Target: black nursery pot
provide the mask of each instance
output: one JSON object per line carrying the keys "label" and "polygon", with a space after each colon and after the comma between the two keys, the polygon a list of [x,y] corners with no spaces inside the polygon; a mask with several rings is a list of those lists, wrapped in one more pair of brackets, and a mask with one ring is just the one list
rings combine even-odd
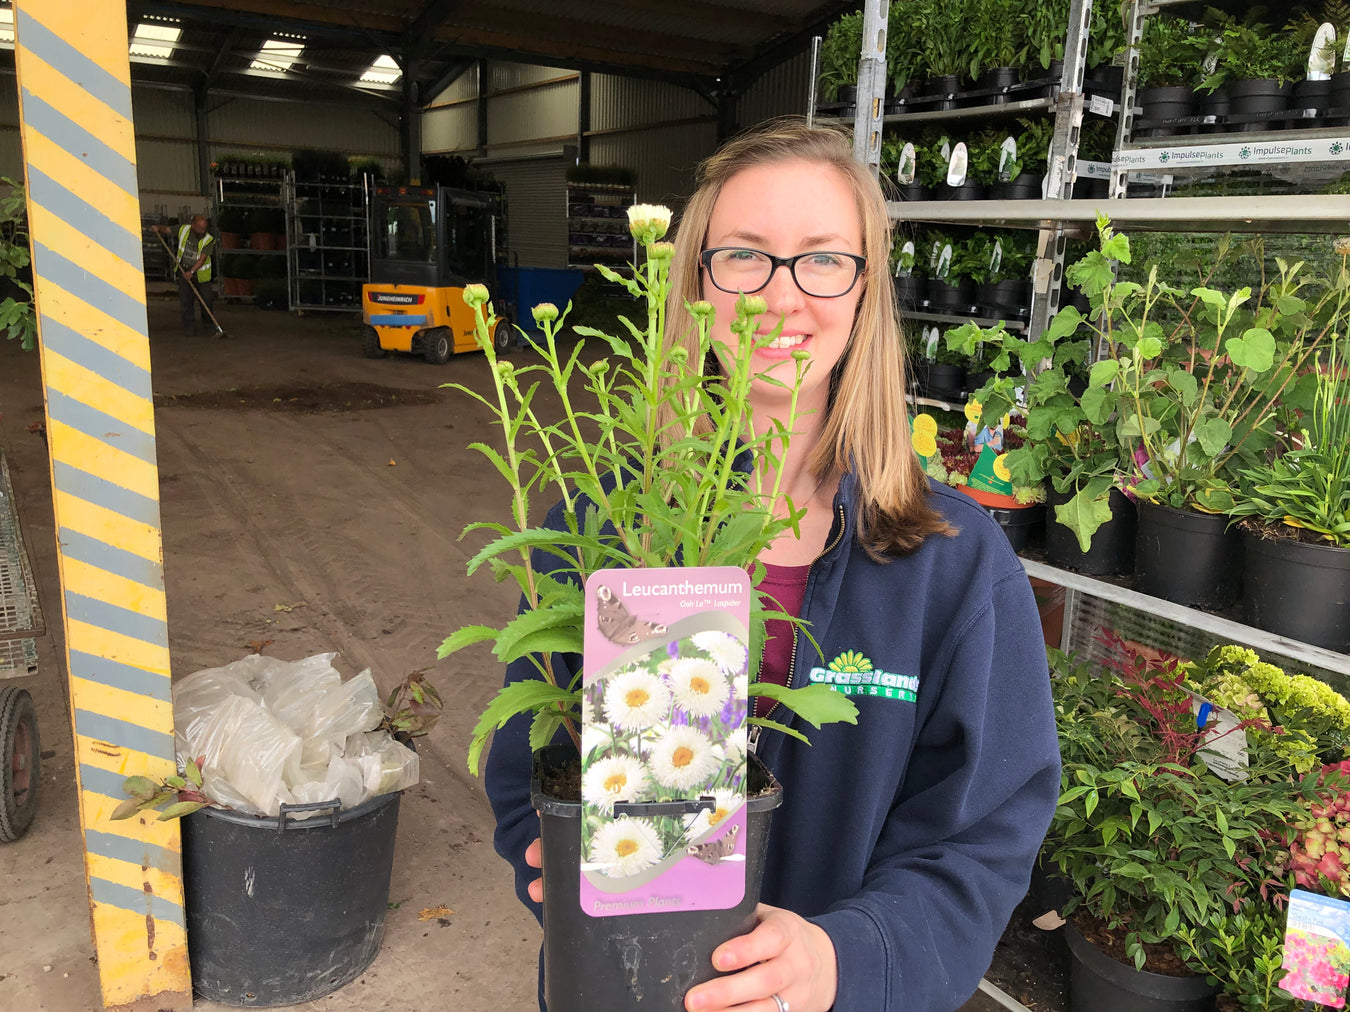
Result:
{"label": "black nursery pot", "polygon": [[[1186,86],[1171,86],[1167,87],[1144,88],[1138,91],[1136,100],[1140,108],[1139,120],[1151,124],[1161,121],[1194,115],[1195,97],[1194,89]],[[1175,132],[1175,128],[1154,126],[1151,132],[1157,136],[1169,135]]]}
{"label": "black nursery pot", "polygon": [[1073,493],[1060,493],[1051,488],[1047,494],[1046,527],[1046,558],[1050,565],[1094,576],[1129,573],[1133,570],[1137,522],[1136,508],[1133,502],[1118,489],[1113,487],[1107,500],[1113,517],[1094,532],[1088,552],[1082,552],[1074,531],[1055,520],[1054,507],[1068,503]]}
{"label": "black nursery pot", "polygon": [[968,179],[964,184],[954,187],[943,183],[937,189],[936,196],[937,200],[950,201],[980,200],[985,197],[985,189],[983,185],[975,181]]}
{"label": "black nursery pot", "polygon": [[1101,65],[1087,72],[1084,83],[1084,91],[1089,94],[1101,95],[1115,99],[1119,97],[1123,83],[1123,67],[1118,65]]}
{"label": "black nursery pot", "polygon": [[997,315],[1006,316],[1021,316],[1026,315],[1029,303],[1029,281],[1022,279],[1006,279],[995,283],[977,286],[976,304]]}
{"label": "black nursery pot", "polygon": [[1043,527],[1045,508],[1043,504],[1038,503],[1020,508],[985,507],[1005,533],[1013,550],[1019,552],[1026,548],[1033,538]]}
{"label": "black nursery pot", "polygon": [[994,183],[989,190],[989,196],[993,199],[1041,199],[1042,191],[1044,175],[1039,173],[1023,172],[1013,179],[1005,182]]}
{"label": "black nursery pot", "polygon": [[1065,938],[1070,954],[1070,1012],[1208,1012],[1214,1008],[1214,996],[1220,988],[1207,984],[1204,976],[1173,977],[1139,970],[1118,962],[1092,945],[1070,922],[1064,925]]}
{"label": "black nursery pot", "polygon": [[1350,114],[1350,71],[1342,71],[1332,75],[1329,82],[1328,115],[1332,118],[1333,124],[1344,121]]}
{"label": "black nursery pot", "polygon": [[[994,67],[987,69],[980,74],[975,83],[975,90],[1006,89],[1016,85],[1019,81],[1019,70],[1014,67]],[[1006,93],[1000,93],[990,96],[983,96],[980,100],[982,104],[1002,105],[1007,103],[1009,99]]]}
{"label": "black nursery pot", "polygon": [[923,388],[924,392],[928,397],[949,402],[961,400],[965,384],[965,370],[961,366],[934,362],[929,364],[926,383]]}
{"label": "black nursery pot", "polygon": [[1246,565],[1243,583],[1243,612],[1246,623],[1277,634],[1342,653],[1350,653],[1350,549],[1305,543],[1288,538],[1264,538],[1251,532],[1245,532]]}
{"label": "black nursery pot", "polygon": [[897,184],[895,188],[898,199],[902,201],[923,201],[931,199],[931,191],[926,187],[918,183]]}
{"label": "black nursery pot", "polygon": [[911,311],[920,307],[923,303],[926,287],[926,278],[911,275],[909,276],[894,276],[893,282],[897,303],[902,311]]}
{"label": "black nursery pot", "polygon": [[927,285],[929,305],[930,309],[963,312],[974,304],[975,285],[968,279],[960,279],[955,286],[941,279],[930,278]]}
{"label": "black nursery pot", "polygon": [[[1272,79],[1238,80],[1229,84],[1228,89],[1230,99],[1229,118],[1233,119],[1260,114],[1277,113],[1287,110],[1292,90],[1292,83],[1281,84]],[[1268,130],[1282,129],[1285,124],[1278,120],[1260,121],[1232,124],[1237,130],[1263,129]]]}
{"label": "black nursery pot", "polygon": [[1294,83],[1288,108],[1295,110],[1311,110],[1319,117],[1324,116],[1328,111],[1331,93],[1331,80],[1304,80]]}
{"label": "black nursery pot", "polygon": [[929,108],[935,111],[947,111],[957,108],[956,95],[960,89],[961,81],[957,75],[941,75],[929,79],[925,88],[925,95],[942,97]]}
{"label": "black nursery pot", "polygon": [[569,745],[551,746],[536,754],[531,803],[540,813],[544,880],[543,953],[545,1001],[550,1012],[593,1012],[597,1010],[640,1008],[663,1012],[682,1011],[684,995],[694,985],[721,975],[712,970],[711,955],[715,947],[753,928],[767,853],[768,834],[773,810],[782,803],[782,789],[765,769],[769,793],[747,798],[746,887],[742,903],[726,910],[668,911],[605,917],[590,917],[580,906],[581,802],[562,800],[544,793],[539,780],[541,768],[564,766],[569,756],[575,762],[576,751]]}
{"label": "black nursery pot", "polygon": [[1056,98],[1059,93],[1063,75],[1063,59],[1052,60],[1048,69],[1036,76],[1046,79],[1047,83],[1041,90],[1040,97]]}
{"label": "black nursery pot", "polygon": [[1242,587],[1243,547],[1241,535],[1236,529],[1228,530],[1228,516],[1179,510],[1140,500],[1138,504],[1138,523],[1135,550],[1135,568],[1138,588],[1141,592],[1180,604],[1210,610],[1221,610],[1230,606],[1237,600]]}

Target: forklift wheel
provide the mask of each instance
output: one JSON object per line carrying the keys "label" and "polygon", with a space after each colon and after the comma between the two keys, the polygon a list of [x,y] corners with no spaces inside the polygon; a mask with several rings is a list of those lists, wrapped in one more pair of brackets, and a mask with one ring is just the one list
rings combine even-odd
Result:
{"label": "forklift wheel", "polygon": [[439,327],[426,331],[423,336],[425,361],[435,365],[443,364],[448,361],[451,356],[453,348],[451,330],[447,327]]}
{"label": "forklift wheel", "polygon": [[0,842],[10,842],[22,836],[31,823],[35,814],[39,780],[40,743],[34,705],[28,691],[12,686],[0,689]]}
{"label": "forklift wheel", "polygon": [[365,357],[373,359],[380,359],[386,357],[386,351],[382,348],[377,331],[371,326],[364,326],[362,333],[362,350]]}
{"label": "forklift wheel", "polygon": [[510,317],[504,314],[499,317],[498,322],[493,334],[493,343],[495,351],[499,354],[505,354],[510,350],[513,344],[512,338],[513,330]]}

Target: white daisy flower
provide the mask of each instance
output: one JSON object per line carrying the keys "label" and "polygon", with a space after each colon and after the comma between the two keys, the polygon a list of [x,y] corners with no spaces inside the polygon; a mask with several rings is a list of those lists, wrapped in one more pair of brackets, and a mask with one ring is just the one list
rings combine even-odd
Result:
{"label": "white daisy flower", "polygon": [[719,713],[728,700],[730,689],[727,679],[713,662],[699,658],[681,658],[674,662],[669,678],[675,699],[678,705],[694,716],[707,717]]}
{"label": "white daisy flower", "polygon": [[608,720],[617,727],[628,730],[653,726],[668,717],[670,702],[670,691],[654,673],[640,669],[630,669],[612,677],[604,693],[604,708]]}
{"label": "white daisy flower", "polygon": [[582,794],[585,803],[599,807],[606,815],[612,815],[614,802],[623,800],[636,801],[647,781],[648,771],[637,758],[626,754],[606,756],[593,764],[583,777]]}
{"label": "white daisy flower", "polygon": [[726,739],[726,749],[728,759],[738,763],[746,758],[747,748],[747,727],[743,724],[728,735]]}
{"label": "white daisy flower", "polygon": [[691,637],[694,644],[701,650],[711,655],[715,663],[728,675],[734,675],[746,669],[748,654],[746,645],[733,635],[721,631],[709,630],[696,633]]}
{"label": "white daisy flower", "polygon": [[622,817],[600,826],[591,842],[590,861],[600,873],[612,878],[632,876],[656,864],[662,857],[659,835],[648,819]]}
{"label": "white daisy flower", "polygon": [[582,718],[583,726],[596,724],[596,719],[595,706],[592,697],[593,694],[588,690],[583,692],[582,697]]}
{"label": "white daisy flower", "polygon": [[716,808],[712,811],[701,811],[689,821],[686,835],[689,840],[697,839],[709,830],[718,826],[728,817],[736,812],[746,802],[743,794],[727,790],[717,790],[712,793],[716,800]]}
{"label": "white daisy flower", "polygon": [[680,792],[705,784],[717,771],[721,762],[721,749],[715,746],[697,729],[686,726],[675,726],[664,731],[654,744],[650,756],[649,774],[663,786]]}

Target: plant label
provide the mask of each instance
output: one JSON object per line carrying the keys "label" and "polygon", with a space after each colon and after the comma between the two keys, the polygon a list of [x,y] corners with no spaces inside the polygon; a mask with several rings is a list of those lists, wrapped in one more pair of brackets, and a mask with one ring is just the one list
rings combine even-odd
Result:
{"label": "plant label", "polygon": [[1233,782],[1245,779],[1249,758],[1245,731],[1241,730],[1239,718],[1229,710],[1214,705],[1202,697],[1191,692],[1192,712],[1196,716],[1197,728],[1205,733],[1200,751],[1205,764],[1217,775],[1226,781]]}
{"label": "plant label", "polygon": [[944,162],[949,162],[952,155],[952,148],[949,140],[945,136],[942,140],[940,151],[940,156]]}
{"label": "plant label", "polygon": [[916,252],[913,240],[905,242],[901,248],[899,257],[897,258],[894,276],[899,277],[912,275]]}
{"label": "plant label", "polygon": [[1306,71],[1306,79],[1314,81],[1329,80],[1335,64],[1336,29],[1331,23],[1323,23],[1316,32],[1309,54]]}
{"label": "plant label", "polygon": [[1003,251],[1001,242],[1001,238],[996,238],[992,246],[988,267],[991,275],[997,274],[1000,270],[1001,266]]}
{"label": "plant label", "polygon": [[947,243],[942,248],[938,256],[934,274],[940,279],[946,279],[949,273],[953,253],[951,244]]}
{"label": "plant label", "polygon": [[581,907],[589,916],[602,917],[663,911],[728,909],[744,899],[746,867],[746,723],[749,712],[749,620],[752,589],[746,572],[735,566],[597,571],[586,581],[583,668]]}
{"label": "plant label", "polygon": [[1007,182],[1012,179],[1012,167],[1017,159],[1017,145],[1015,139],[1010,136],[1005,138],[1000,147],[998,176],[1000,181]]}
{"label": "plant label", "polygon": [[1098,95],[1094,95],[1089,98],[1088,105],[1088,111],[1094,114],[1109,118],[1113,116],[1115,111],[1115,103],[1110,99],[1104,96]]}
{"label": "plant label", "polygon": [[923,332],[924,340],[925,358],[930,361],[935,360],[940,333],[937,327],[935,326],[927,329]]}
{"label": "plant label", "polygon": [[897,173],[897,181],[902,185],[912,185],[915,179],[917,166],[915,149],[913,143],[907,142],[902,149],[899,160],[899,165]]}
{"label": "plant label", "polygon": [[1284,943],[1283,968],[1288,972],[1277,986],[1293,996],[1332,1008],[1345,1008],[1344,990],[1350,978],[1350,902],[1294,888],[1290,894]]}
{"label": "plant label", "polygon": [[960,187],[966,182],[968,163],[968,155],[966,146],[964,142],[958,142],[951,151],[946,179],[948,187]]}

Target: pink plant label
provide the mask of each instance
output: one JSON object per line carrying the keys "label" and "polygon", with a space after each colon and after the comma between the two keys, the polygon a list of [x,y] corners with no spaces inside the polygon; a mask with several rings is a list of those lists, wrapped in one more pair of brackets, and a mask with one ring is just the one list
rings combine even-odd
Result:
{"label": "pink plant label", "polygon": [[746,752],[748,704],[749,617],[752,589],[746,571],[733,567],[600,570],[589,577],[585,589],[580,900],[584,912],[597,917],[675,910],[729,909],[744,898],[746,866]]}
{"label": "pink plant label", "polygon": [[1293,996],[1333,1008],[1345,1008],[1344,991],[1350,979],[1350,903],[1295,888],[1291,891],[1285,937],[1283,966],[1288,972],[1278,986]]}

